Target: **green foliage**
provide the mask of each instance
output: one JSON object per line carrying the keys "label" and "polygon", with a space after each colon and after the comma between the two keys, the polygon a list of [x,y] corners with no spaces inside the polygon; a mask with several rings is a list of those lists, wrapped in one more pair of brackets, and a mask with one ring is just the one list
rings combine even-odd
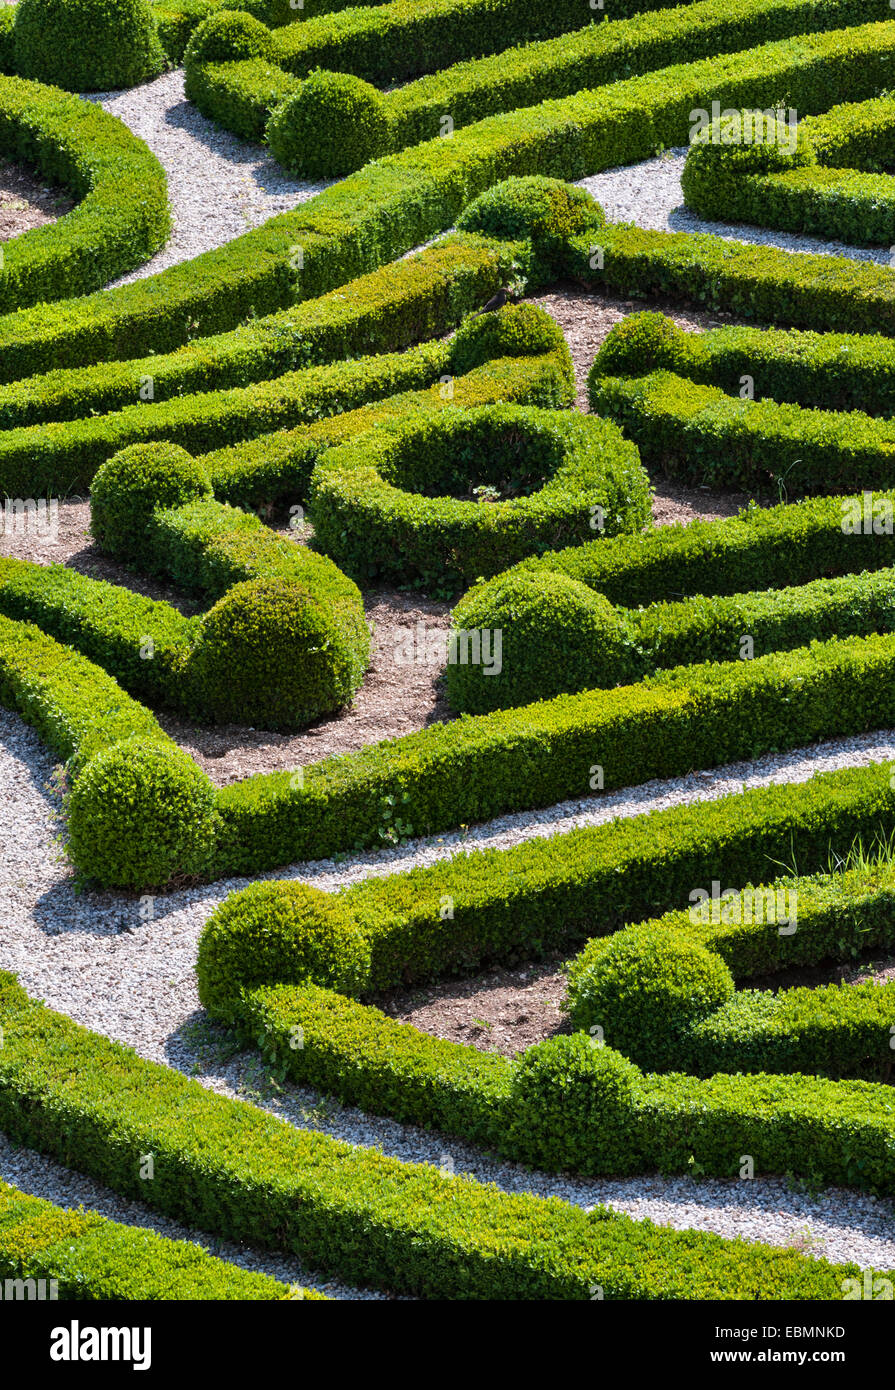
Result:
{"label": "green foliage", "polygon": [[175,874],[199,875],[207,868],[215,837],[214,791],[207,777],[186,753],[167,743],[144,737],[132,737],[118,742],[95,755],[81,770],[68,800],[68,829],[72,859],[88,867],[92,877],[104,886],[153,887],[166,885]]}
{"label": "green foliage", "polygon": [[150,542],[150,522],[155,509],[181,506],[188,502],[211,497],[212,491],[208,475],[202,465],[176,444],[158,443],[131,446],[116,453],[101,466],[91,484],[91,527],[94,539],[103,550],[117,558],[144,566],[151,565],[153,548]]}
{"label": "green foliage", "polygon": [[[134,1052],[0,986],[0,1020],[6,1043],[0,1051],[0,1126],[13,1140],[57,1157],[127,1197],[137,1197],[164,1213],[225,1237],[281,1249],[340,1277],[429,1298],[590,1299],[597,1284],[608,1298],[758,1298],[771,1287],[779,1298],[840,1298],[844,1278],[859,1276],[858,1269],[751,1242],[728,1242],[708,1233],[665,1230],[602,1210],[588,1214],[574,1204],[504,1193],[460,1175],[445,1177],[431,1166],[410,1164],[294,1126],[249,1104],[220,1096],[166,1066],[142,1060]],[[877,1118],[869,1113],[866,1085],[838,1110],[854,1134],[856,1158],[869,1157],[868,1178],[876,1177],[879,1149],[866,1138]],[[679,1106],[669,1101],[656,1125],[668,1129],[695,1101],[685,1094]],[[733,1099],[715,1086],[728,1155],[732,1128],[723,1111]],[[154,1154],[156,1175],[150,1184],[139,1178],[141,1155]],[[720,1124],[714,1113],[701,1122],[707,1151]],[[748,1106],[750,1078],[737,1078],[741,1088]],[[786,1161],[794,1146],[782,1143],[778,1156]],[[713,1083],[690,1082],[710,1094]],[[866,1115],[859,1124],[854,1111],[862,1104]]]}
{"label": "green foliage", "polygon": [[496,312],[471,315],[465,319],[450,343],[450,363],[453,374],[463,375],[496,359],[552,354],[572,371],[570,355],[562,330],[553,318],[537,305],[523,303],[506,305]]}
{"label": "green foliage", "polygon": [[266,136],[272,155],[287,170],[308,178],[336,177],[349,173],[386,152],[389,141],[388,121],[380,95],[370,84],[347,73],[317,71],[306,79],[298,90],[272,111],[266,127]]}
{"label": "green foliage", "polygon": [[560,276],[565,268],[565,252],[571,238],[589,233],[597,236],[605,223],[604,212],[587,191],[556,179],[538,176],[512,178],[497,184],[474,200],[464,211],[458,222],[458,229],[501,240],[531,242],[537,271],[535,283],[548,283]]}
{"label": "green foliage", "polygon": [[649,517],[650,489],[635,450],[615,430],[599,419],[504,405],[465,411],[454,409],[387,422],[320,457],[311,481],[310,500],[314,516],[316,544],[351,574],[362,580],[388,581],[414,579],[441,588],[461,585],[505,568],[507,563],[556,543],[560,537],[581,541],[591,537],[598,508],[608,534],[639,530]]}
{"label": "green foliage", "polygon": [[105,90],[136,85],[158,75],[165,67],[165,56],[158,38],[150,0],[17,0],[14,27],[14,54],[17,71],[26,77],[73,91]]}
{"label": "green foliage", "polygon": [[577,963],[568,998],[573,1026],[591,1032],[599,1027],[606,1042],[640,1064],[659,1065],[654,1059],[670,1057],[674,1061],[680,1054],[680,1035],[716,1012],[734,997],[735,989],[731,972],[720,957],[686,936],[646,926],[617,933],[607,939],[592,941]]}
{"label": "green foliage", "polygon": [[196,64],[228,62],[269,57],[273,41],[270,29],[258,19],[249,14],[225,8],[212,13],[194,30],[184,53],[184,65],[186,73],[187,97],[193,98],[189,88],[191,74]]}
{"label": "green foliage", "polygon": [[245,988],[274,983],[317,984],[351,996],[367,987],[370,967],[370,945],[351,912],[337,897],[296,881],[285,886],[262,881],[230,897],[216,909],[204,927],[197,964],[200,996],[205,1007],[233,1023],[238,1015],[231,982],[237,977]]}

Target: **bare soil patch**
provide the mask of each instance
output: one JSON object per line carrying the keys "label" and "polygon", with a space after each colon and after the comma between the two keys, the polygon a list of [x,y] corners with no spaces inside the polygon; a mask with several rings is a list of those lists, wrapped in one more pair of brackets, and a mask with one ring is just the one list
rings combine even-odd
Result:
{"label": "bare soil patch", "polygon": [[35,169],[28,166],[0,161],[0,242],[5,242],[22,233],[53,222],[73,209],[76,201],[63,190],[46,184]]}

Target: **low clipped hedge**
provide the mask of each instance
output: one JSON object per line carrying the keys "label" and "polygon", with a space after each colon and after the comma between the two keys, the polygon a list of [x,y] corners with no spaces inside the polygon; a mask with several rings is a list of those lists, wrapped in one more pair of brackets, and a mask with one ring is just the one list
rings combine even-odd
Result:
{"label": "low clipped hedge", "polygon": [[[700,944],[697,934],[657,922],[591,941],[572,967],[573,1022],[590,1031],[541,1043],[513,1060],[443,1041],[332,991],[333,964],[358,958],[358,933],[367,936],[371,952],[366,989],[413,978],[416,966],[440,974],[458,963],[452,931],[466,932],[464,964],[471,965],[477,955],[468,933],[475,912],[496,919],[488,891],[489,869],[510,913],[523,918],[522,933],[503,937],[503,951],[549,950],[545,936],[528,936],[523,919],[531,893],[550,928],[562,934],[563,909],[611,933],[618,904],[612,902],[612,873],[626,907],[669,891],[662,871],[653,878],[642,857],[606,858],[603,891],[571,848],[574,836],[551,842],[554,875],[549,889],[543,844],[470,856],[407,875],[358,885],[332,896],[296,883],[255,885],[222,903],[203,930],[197,965],[201,998],[211,1012],[257,1046],[277,1075],[321,1088],[365,1109],[452,1132],[540,1166],[614,1175],[645,1170],[684,1171],[695,1161],[717,1175],[736,1175],[745,1150],[761,1172],[811,1172],[815,1179],[890,1190],[895,1128],[887,1088],[851,1081],[835,1083],[810,1075],[715,1076],[702,1084],[690,1076],[643,1075],[630,1059],[666,1070],[693,1058],[711,1071],[712,1047],[729,1063],[742,1043],[744,1060],[731,1071],[759,1071],[766,1055],[773,1069],[888,1069],[890,989],[866,988],[735,995],[731,972],[720,955]],[[430,950],[408,956],[408,907],[422,896],[430,913]],[[624,828],[646,849],[658,824],[683,826],[678,810],[643,817]],[[729,821],[732,797],[701,811],[709,840]],[[698,874],[711,860],[707,844],[693,837],[681,855]],[[891,870],[888,891],[870,890],[870,927],[878,927],[884,896],[891,908]],[[864,921],[849,898],[851,922],[837,953],[862,936]],[[790,805],[797,838],[807,830],[806,806]],[[845,910],[841,878],[823,885]],[[664,846],[676,855],[681,842],[670,834]],[[432,910],[450,902],[450,921]],[[347,992],[359,992],[354,969]],[[814,936],[807,953],[824,949]],[[673,1138],[674,1115],[682,1129]]]}
{"label": "low clipped hedge", "polygon": [[[0,591],[0,605],[19,616],[37,617],[52,631],[93,657],[140,693],[159,693],[164,702],[216,721],[252,722],[263,727],[294,729],[346,703],[360,685],[369,655],[370,639],[359,591],[328,559],[271,532],[257,517],[214,501],[204,468],[175,445],[136,446],[113,456],[98,472],[92,495],[93,531],[99,546],[117,558],[166,577],[213,605],[198,619],[186,620],[165,605],[120,590],[103,606],[104,585],[50,569],[14,566],[10,583]],[[156,633],[160,667],[154,668]],[[153,663],[152,674],[143,675],[142,666]]]}
{"label": "low clipped hedge", "polygon": [[283,1300],[289,1298],[326,1300],[317,1290],[292,1289],[265,1274],[245,1270],[212,1255],[194,1243],[162,1236],[150,1229],[121,1224],[90,1211],[65,1209],[0,1182],[0,1280],[23,1281],[23,1298],[34,1281],[53,1281],[59,1300],[113,1301],[172,1300]]}
{"label": "low clipped hedge", "polygon": [[834,637],[892,631],[895,626],[895,569],[818,580],[796,587],[782,587],[727,596],[701,595],[675,603],[656,603],[640,609],[614,608],[605,597],[571,576],[547,568],[513,571],[472,589],[457,605],[451,619],[455,642],[468,631],[501,631],[501,669],[493,672],[473,663],[448,663],[447,692],[454,708],[473,713],[511,707],[585,688],[608,687],[640,679],[661,669],[704,662],[744,660]]}
{"label": "low clipped hedge", "polygon": [[[568,999],[574,1026],[595,1034],[640,1066],[706,1076],[719,1072],[804,1073],[887,1080],[892,1066],[891,1030],[895,990],[888,984],[836,985],[771,990],[735,990],[733,975],[723,960],[694,933],[657,924],[629,928],[605,940],[591,941],[574,963]],[[793,880],[783,894],[797,893]]]}
{"label": "low clipped hedge", "polygon": [[608,535],[639,531],[650,518],[651,491],[636,451],[612,425],[592,417],[498,404],[467,411],[448,409],[428,417],[391,420],[322,455],[312,475],[310,493],[317,546],[360,582],[402,582],[410,578],[430,587],[460,586],[564,538],[570,543],[592,537],[597,514]]}
{"label": "low clipped hedge", "polygon": [[828,410],[860,411],[872,416],[890,416],[895,410],[895,362],[890,339],[878,334],[849,334],[760,328],[744,324],[726,325],[700,333],[685,332],[664,315],[647,311],[631,315],[612,329],[598,352],[591,368],[591,378],[643,375],[658,369],[671,370],[694,381],[719,387],[729,395],[739,395],[748,376],[756,399],[769,399]]}
{"label": "low clipped hedge", "polygon": [[709,485],[735,487],[747,490],[776,488],[787,495],[842,491],[858,487],[884,489],[891,484],[895,459],[895,428],[888,419],[874,418],[857,411],[841,412],[812,409],[775,401],[732,398],[716,387],[701,385],[668,371],[657,371],[638,378],[596,377],[588,383],[591,409],[618,423],[637,444],[646,465],[662,468],[669,475]]}
{"label": "low clipped hedge", "polygon": [[105,90],[133,86],[157,76],[165,67],[165,56],[157,32],[150,0],[17,0],[13,30],[13,52],[16,69],[22,76],[75,92]]}
{"label": "low clipped hedge", "polygon": [[[836,33],[804,36],[740,54],[662,70],[606,87],[599,103],[588,92],[489,120],[367,165],[358,174],[218,250],[161,273],[150,283],[123,287],[56,313],[46,310],[0,322],[0,373],[6,380],[50,369],[173,349],[189,339],[228,330],[254,312],[261,315],[327,291],[422,244],[450,226],[471,198],[508,176],[537,173],[572,179],[652,155],[658,145],[676,145],[687,139],[689,110],[715,98],[727,104],[768,104],[785,87],[801,113],[822,110],[834,102],[872,96],[886,85],[889,57],[887,26],[867,25]],[[737,269],[753,271],[752,300],[772,305],[769,320],[789,310],[776,282],[793,275],[812,301],[815,325],[832,300],[840,317],[828,326],[881,331],[892,318],[886,303],[895,282],[895,270],[821,258],[797,257],[763,248],[763,260],[737,259]],[[590,241],[570,246],[569,273],[606,285],[616,273],[627,279],[645,244],[668,255],[673,265],[664,275],[676,294],[687,277],[726,296],[731,276],[718,273],[718,259],[755,249],[635,231],[624,229],[624,253],[615,245],[602,271],[592,270]],[[292,265],[294,246],[303,247],[304,266],[298,284]],[[682,247],[690,270],[686,277],[680,265]]]}
{"label": "low clipped hedge", "polygon": [[[652,9],[627,19],[614,18],[554,38],[507,48],[490,56],[457,63],[379,94],[379,108],[387,123],[389,153],[443,134],[443,117],[448,113],[455,129],[490,116],[561,98],[617,80],[621,62],[629,75],[709,57],[797,34],[864,23],[868,19],[867,6],[852,0],[835,0],[821,10],[809,0],[738,0],[723,6],[716,0],[700,0],[670,9]],[[208,117],[245,138],[261,140],[273,109],[299,89],[301,81],[265,56],[236,59],[235,54],[216,62],[187,60],[188,95]]]}
{"label": "low clipped hedge", "polygon": [[[822,167],[804,123],[795,130],[781,123],[761,132],[761,138],[745,143],[725,143],[725,120],[724,116],[708,125],[691,143],[681,181],[685,204],[704,218],[760,225],[803,234],[811,234],[851,243],[890,244],[895,233],[895,180],[889,175]],[[736,112],[736,120],[754,119],[754,113]]]}
{"label": "low clipped hedge", "polygon": [[[593,1213],[552,1198],[505,1194],[463,1176],[446,1177],[429,1165],[412,1165],[295,1127],[244,1102],[230,1100],[31,1001],[8,974],[0,986],[0,1021],[7,1042],[0,1052],[0,1125],[13,1141],[55,1155],[121,1193],[210,1232],[286,1250],[342,1278],[426,1297],[591,1299],[598,1288],[605,1298],[755,1298],[772,1288],[782,1298],[839,1299],[860,1270],[783,1250],[692,1231],[669,1231],[598,1208]],[[140,1159],[148,1151],[154,1155],[154,1181],[140,1180]]]}
{"label": "low clipped hedge", "polygon": [[84,294],[143,263],[166,242],[171,226],[165,174],[157,158],[124,124],[98,106],[21,78],[0,78],[0,151],[6,158],[36,165],[42,177],[71,191],[79,201],[76,207],[57,222],[22,233],[6,244],[0,281],[0,313]]}

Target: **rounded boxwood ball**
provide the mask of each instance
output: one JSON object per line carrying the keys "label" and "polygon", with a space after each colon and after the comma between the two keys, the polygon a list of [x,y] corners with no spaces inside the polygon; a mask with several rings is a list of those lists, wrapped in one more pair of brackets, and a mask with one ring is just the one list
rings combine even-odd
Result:
{"label": "rounded boxwood ball", "polygon": [[336,177],[350,174],[386,152],[389,146],[389,122],[382,96],[372,85],[353,75],[320,70],[311,74],[299,90],[274,109],[267,123],[266,138],[274,158],[286,169],[307,177]]}
{"label": "rounded boxwood ball", "polygon": [[207,472],[189,453],[178,445],[167,443],[133,444],[117,453],[101,465],[91,484],[91,525],[93,537],[102,550],[116,557],[150,563],[147,533],[149,520],[156,509],[174,507],[212,496],[212,489]]}
{"label": "rounded boxwood ball", "polygon": [[187,70],[197,64],[231,62],[270,57],[273,46],[273,35],[267,26],[248,12],[222,10],[212,14],[195,29],[185,50],[184,65]]}
{"label": "rounded boxwood ball", "polygon": [[689,354],[694,335],[687,333],[662,313],[646,311],[629,315],[612,329],[597,353],[588,377],[636,375],[659,369],[680,370],[683,356]]}
{"label": "rounded boxwood ball", "polygon": [[658,927],[634,927],[590,943],[572,968],[567,999],[573,1023],[578,1029],[602,1028],[605,1041],[644,1066],[660,1067],[674,1060],[677,1039],[687,1028],[714,1013],[732,998],[736,990],[731,972],[721,957],[685,935]]}
{"label": "rounded boxwood ball", "polygon": [[227,898],[210,917],[201,935],[196,966],[200,1000],[217,1017],[231,1022],[236,1016],[240,990],[264,985],[313,983],[355,997],[368,984],[370,960],[369,941],[341,898],[300,882],[259,882]]}
{"label": "rounded boxwood ball", "polygon": [[613,605],[602,595],[577,580],[552,570],[534,568],[509,572],[470,590],[452,613],[452,628],[462,631],[488,630],[501,633],[501,670],[487,675],[484,665],[449,663],[446,674],[447,694],[454,709],[474,713],[519,706],[586,688],[609,687],[632,680],[638,669],[631,638]]}
{"label": "rounded boxwood ball", "polygon": [[163,72],[166,62],[149,0],[18,0],[13,27],[13,46],[16,71],[22,76],[77,92],[132,87]]}
{"label": "rounded boxwood ball", "polygon": [[564,271],[567,247],[570,238],[597,231],[605,225],[605,216],[601,207],[585,189],[545,176],[514,176],[490,188],[470,203],[458,219],[457,226],[461,230],[501,240],[531,240],[537,267],[534,282],[539,283],[555,278]]}
{"label": "rounded boxwood ball", "polygon": [[176,874],[198,875],[206,869],[215,841],[215,788],[195,762],[176,746],[140,735],[116,743],[93,756],[77,777],[68,801],[68,828],[73,860],[103,886],[140,888],[164,886]]}
{"label": "rounded boxwood ball", "polygon": [[472,315],[465,320],[449,344],[452,373],[463,375],[484,364],[503,357],[519,357],[552,353],[560,353],[571,362],[562,329],[544,309],[531,304],[505,305],[496,312]]}
{"label": "rounded boxwood ball", "polygon": [[623,1173],[640,1167],[634,1113],[641,1072],[625,1057],[610,1047],[600,1046],[584,1033],[556,1036],[529,1048],[516,1064],[509,1105],[509,1136],[514,1154],[521,1160],[551,1168],[570,1168],[587,1173]]}
{"label": "rounded boxwood ball", "polygon": [[246,580],[232,587],[204,616],[188,667],[188,679],[194,682],[205,706],[219,722],[246,723],[266,729],[295,730],[349,702],[356,684],[356,657],[346,637],[344,624],[336,622],[333,609],[302,584],[280,577]]}

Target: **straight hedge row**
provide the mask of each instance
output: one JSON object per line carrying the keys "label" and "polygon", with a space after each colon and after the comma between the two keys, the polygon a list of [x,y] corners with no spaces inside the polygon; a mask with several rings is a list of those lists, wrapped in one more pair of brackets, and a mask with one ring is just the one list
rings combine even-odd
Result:
{"label": "straight hedge row", "polygon": [[[791,39],[740,54],[672,68],[605,87],[596,103],[588,92],[488,120],[375,163],[256,231],[140,284],[68,305],[64,314],[48,306],[0,321],[0,375],[8,380],[50,369],[173,349],[197,333],[202,336],[230,329],[254,312],[262,315],[324,292],[403,254],[448,228],[471,199],[508,174],[548,172],[570,179],[650,156],[658,146],[680,144],[688,138],[690,110],[716,99],[725,104],[768,105],[784,86],[801,112],[821,111],[836,101],[873,96],[888,82],[892,25],[869,25],[845,31]],[[823,258],[824,281],[841,304],[855,288],[862,290],[844,327],[884,329],[885,313],[866,324],[870,289],[883,298],[895,288],[895,272],[885,267],[864,268]],[[809,280],[818,267],[808,258],[765,252],[760,290],[772,304],[771,281],[790,274],[793,260]],[[301,244],[304,266],[297,286],[289,250]],[[586,278],[592,278],[590,245],[575,252]],[[699,238],[683,237],[691,263],[702,254]],[[655,232],[651,247],[676,240]],[[643,243],[634,237],[627,256],[637,255]],[[778,298],[774,314],[789,311]]]}
{"label": "straight hedge row", "polygon": [[269,1276],[245,1270],[213,1256],[196,1244],[164,1237],[151,1230],[122,1224],[83,1210],[67,1210],[0,1182],[0,1281],[12,1281],[14,1296],[20,1283],[23,1297],[36,1297],[38,1281],[55,1282],[55,1296],[61,1300],[241,1300],[326,1299],[315,1290],[291,1289]]}
{"label": "straight hedge row", "polygon": [[636,378],[596,377],[589,382],[590,408],[617,422],[638,445],[645,463],[663,469],[667,474],[706,484],[750,490],[775,488],[783,495],[890,487],[895,459],[895,426],[887,419],[869,417],[858,411],[836,412],[771,401],[732,398],[716,387],[697,384],[672,372],[658,371]]}
{"label": "straight hedge row", "polygon": [[[0,1052],[0,1126],[13,1140],[53,1154],[118,1191],[208,1231],[289,1251],[345,1279],[429,1297],[592,1299],[598,1289],[605,1298],[760,1298],[770,1289],[783,1298],[839,1298],[859,1272],[856,1266],[836,1266],[797,1253],[690,1231],[669,1231],[599,1209],[591,1213],[554,1199],[504,1194],[464,1177],[446,1177],[427,1165],[412,1165],[290,1125],[243,1102],[229,1100],[30,1001],[8,974],[0,987],[0,1018],[7,1043]],[[154,1154],[154,1179],[140,1180],[141,1155]]]}
{"label": "straight hedge row", "polygon": [[878,334],[856,334],[760,328],[749,325],[726,325],[703,332],[687,333],[664,315],[647,311],[631,315],[613,328],[597,353],[591,371],[592,377],[638,376],[663,368],[706,385],[713,385],[736,397],[747,386],[756,397],[835,411],[850,410],[876,416],[895,414],[895,360],[890,339]]}
{"label": "straight hedge row", "polygon": [[34,82],[9,77],[0,83],[0,151],[7,159],[35,164],[46,181],[62,184],[79,199],[77,206],[59,221],[15,236],[5,247],[0,284],[0,313],[90,292],[143,263],[166,242],[171,228],[165,173],[156,157],[123,123],[96,105]]}

